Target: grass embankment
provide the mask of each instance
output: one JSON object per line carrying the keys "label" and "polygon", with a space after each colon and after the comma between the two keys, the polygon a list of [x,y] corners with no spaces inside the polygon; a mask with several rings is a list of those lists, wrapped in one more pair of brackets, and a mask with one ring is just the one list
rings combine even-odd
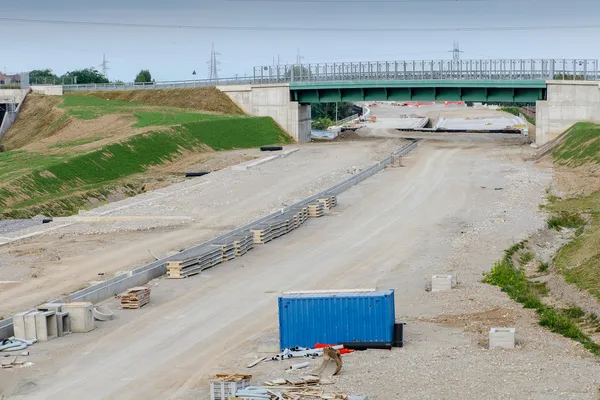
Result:
{"label": "grass embankment", "polygon": [[[506,250],[503,259],[497,262],[489,273],[484,275],[484,282],[500,287],[512,299],[522,304],[525,308],[534,309],[539,317],[539,324],[548,328],[553,332],[558,333],[580,343],[593,354],[600,356],[600,346],[582,331],[578,325],[585,317],[585,312],[577,308],[571,308],[562,310],[543,304],[541,297],[547,294],[547,290],[543,284],[529,280],[523,268],[525,264],[534,258],[527,247],[527,241],[523,241]],[[519,260],[519,265],[515,267],[514,260]],[[589,319],[595,319],[594,316],[590,316]],[[544,268],[543,263],[539,267]]]}
{"label": "grass embankment", "polygon": [[243,110],[230,100],[228,96],[213,86],[204,88],[178,89],[144,90],[83,92],[82,95],[89,97],[96,97],[100,99],[118,100],[125,102],[130,102],[161,106],[197,110],[233,115],[244,115]]}
{"label": "grass embankment", "polygon": [[[563,226],[577,228],[577,237],[559,251],[554,260],[554,264],[558,271],[564,275],[566,281],[588,291],[600,301],[600,188],[594,188],[596,191],[585,197],[562,199],[552,197],[547,208],[553,215],[548,224],[553,224],[556,219],[563,219]],[[563,166],[574,167],[600,163],[600,125],[589,123],[577,123],[563,142],[554,151],[552,155],[555,163]]]}
{"label": "grass embankment", "polygon": [[525,114],[521,111],[519,107],[511,106],[504,106],[500,108],[501,111],[509,113],[514,115],[518,117],[521,115],[523,115],[527,121],[531,124],[535,126],[536,122],[535,118],[529,116]]}
{"label": "grass embankment", "polygon": [[[48,152],[32,152],[24,150],[16,150],[0,153],[0,218],[18,218],[29,217],[41,213],[52,216],[73,214],[92,197],[104,201],[117,186],[121,194],[134,195],[145,190],[125,180],[129,177],[146,172],[152,167],[176,161],[184,154],[254,147],[271,144],[290,143],[291,139],[271,118],[208,114],[167,107],[160,107],[125,101],[77,95],[66,95],[60,104],[42,99],[44,105],[51,106],[52,110],[42,109],[39,114],[52,116],[53,122],[39,127],[47,130],[51,126],[54,144],[47,146]],[[124,135],[116,137],[107,144],[106,138],[111,135],[111,131],[103,132],[102,127],[94,126],[89,135],[72,140],[58,141],[69,121],[86,121],[95,120],[109,114],[126,115],[126,124],[131,126]],[[24,140],[13,131],[9,143],[26,146],[30,143],[36,143],[36,133],[21,132],[29,139]],[[29,117],[35,118],[35,110],[30,110]],[[55,109],[62,109],[63,114],[57,113]]]}
{"label": "grass embankment", "polygon": [[[551,265],[539,262],[537,273],[546,274],[550,268],[564,275],[565,280],[590,293],[600,300],[600,188],[593,188],[597,190],[586,196],[564,199],[550,195],[548,204],[543,207],[550,213],[547,225],[549,229],[561,230],[567,228],[575,230],[575,238],[557,252]],[[593,354],[600,355],[600,346],[584,333],[582,328],[600,333],[599,316],[592,313],[588,314],[577,307],[559,310],[543,304],[541,297],[549,294],[542,284],[530,281],[522,267],[534,259],[527,249],[527,241],[518,244],[507,250],[503,259],[495,264],[491,272],[485,275],[484,281],[500,287],[513,299],[524,305],[537,311],[540,318],[540,324],[556,332],[581,343]],[[573,167],[600,163],[600,125],[588,123],[579,123],[574,125],[566,139],[555,149],[552,155],[555,164]],[[520,266],[514,266],[517,259]]]}

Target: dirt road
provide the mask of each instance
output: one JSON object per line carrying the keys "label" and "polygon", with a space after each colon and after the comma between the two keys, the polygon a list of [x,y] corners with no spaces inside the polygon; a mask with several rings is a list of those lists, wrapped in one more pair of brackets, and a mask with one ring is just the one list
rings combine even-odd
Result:
{"label": "dirt road", "polygon": [[[574,395],[560,398],[586,399],[595,393],[599,368],[580,351],[564,344],[564,340],[539,328],[528,313],[519,314],[525,347],[521,351],[489,353],[458,329],[420,322],[419,318],[484,309],[494,306],[510,307],[506,296],[480,282],[481,272],[488,270],[504,249],[544,223],[544,216],[536,210],[549,178],[548,173],[522,161],[518,149],[501,149],[488,145],[425,143],[405,161],[406,168],[389,169],[339,196],[339,206],[325,218],[310,221],[300,229],[201,276],[183,281],[158,280],[153,287],[152,304],[137,312],[116,311],[117,319],[86,335],[76,335],[34,346],[35,367],[12,371],[9,379],[0,380],[8,398],[21,399],[186,399],[207,398],[207,378],[213,373],[238,369],[255,355],[256,343],[274,337],[277,320],[276,299],[280,290],[359,288],[369,287],[396,288],[396,314],[415,323],[409,336],[415,340],[411,347],[379,357],[388,359],[389,378],[400,382],[406,398],[438,398],[445,393],[450,398],[490,398],[501,395],[511,398],[559,398],[547,393]],[[431,274],[460,270],[463,288],[472,289],[470,300],[459,290],[447,296],[432,296],[423,289]],[[398,398],[383,390],[376,367],[371,366],[354,374],[354,381],[345,384],[380,400]],[[489,366],[522,364],[525,359],[528,366],[521,368],[526,377],[510,384],[499,384]],[[450,392],[432,384],[451,377],[454,385]],[[428,370],[428,360],[436,361],[441,356],[445,370]],[[405,353],[420,366],[413,368],[402,361]],[[568,355],[573,368],[563,368]],[[456,349],[464,349],[466,356],[462,360]],[[427,336],[436,342],[420,344]],[[539,388],[529,382],[545,382]],[[459,384],[463,384],[461,392],[453,392]],[[109,300],[108,305],[115,309],[116,303]]]}
{"label": "dirt road", "polygon": [[[91,281],[110,277],[117,271],[133,269],[154,260],[149,251],[161,258],[230,230],[281,208],[284,203],[291,204],[331,186],[355,172],[383,158],[402,145],[402,140],[375,140],[361,143],[339,143],[301,146],[298,152],[247,171],[222,170],[208,175],[81,213],[85,218],[98,218],[99,222],[77,222],[32,238],[0,247],[0,280],[15,283],[0,283],[0,316],[7,317],[86,286]],[[46,228],[62,224],[71,224],[73,220],[60,218]],[[37,225],[28,231],[41,230]]]}

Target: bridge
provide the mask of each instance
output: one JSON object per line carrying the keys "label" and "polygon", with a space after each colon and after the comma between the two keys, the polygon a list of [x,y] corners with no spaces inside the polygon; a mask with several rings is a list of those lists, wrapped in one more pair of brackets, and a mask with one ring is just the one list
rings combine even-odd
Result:
{"label": "bridge", "polygon": [[561,132],[568,123],[580,120],[600,121],[600,100],[598,86],[600,79],[598,60],[580,59],[491,59],[487,60],[442,60],[355,62],[257,66],[249,76],[220,79],[141,83],[82,85],[64,85],[63,91],[164,89],[217,86],[251,115],[271,116],[295,138],[301,142],[310,140],[311,125],[310,104],[345,101],[353,102],[374,101],[454,101],[508,103],[538,103],[538,141],[543,144]]}

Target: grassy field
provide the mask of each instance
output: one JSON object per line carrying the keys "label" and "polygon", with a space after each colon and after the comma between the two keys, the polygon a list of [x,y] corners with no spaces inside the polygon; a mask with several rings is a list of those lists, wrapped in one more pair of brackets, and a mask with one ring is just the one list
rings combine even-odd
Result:
{"label": "grassy field", "polygon": [[[85,196],[106,197],[112,186],[121,184],[130,176],[144,173],[154,166],[166,164],[178,160],[183,154],[257,147],[264,145],[289,143],[293,141],[271,118],[234,115],[209,114],[171,107],[162,107],[121,100],[114,100],[78,95],[66,95],[60,104],[51,103],[54,109],[62,109],[62,113],[52,113],[44,111],[43,115],[52,115],[55,120],[44,129],[56,129],[51,138],[56,142],[46,147],[49,151],[38,151],[14,150],[0,153],[0,218],[28,217],[41,213],[52,216],[67,215],[77,211],[77,205],[85,200]],[[112,133],[94,124],[89,135],[71,140],[57,141],[69,120],[92,121],[111,114],[131,116],[127,123],[131,126],[123,137],[117,137],[107,144],[106,138]],[[126,187],[126,191],[131,194],[139,193],[144,188]],[[35,134],[29,139],[37,145]]]}

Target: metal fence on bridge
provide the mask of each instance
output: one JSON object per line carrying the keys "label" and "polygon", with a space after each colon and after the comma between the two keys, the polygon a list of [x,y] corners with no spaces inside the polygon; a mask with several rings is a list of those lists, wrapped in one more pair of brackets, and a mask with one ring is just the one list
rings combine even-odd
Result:
{"label": "metal fence on bridge", "polygon": [[549,80],[555,79],[574,80],[600,80],[597,60],[574,59],[570,60],[542,59],[499,59],[497,60],[462,60],[457,62],[450,60],[416,61],[394,61],[360,62],[313,64],[278,65],[254,67],[253,76],[216,79],[172,81],[141,83],[122,83],[63,85],[64,92],[99,90],[127,90],[189,88],[224,85],[262,84],[316,82],[399,80]]}
{"label": "metal fence on bridge", "polygon": [[579,80],[599,80],[598,60],[515,59],[499,59],[497,60],[463,60],[459,61],[445,60],[419,61],[395,61],[332,63],[320,64],[288,65],[254,67],[254,80],[260,83],[304,82],[314,82],[400,80],[549,80],[556,79]]}

